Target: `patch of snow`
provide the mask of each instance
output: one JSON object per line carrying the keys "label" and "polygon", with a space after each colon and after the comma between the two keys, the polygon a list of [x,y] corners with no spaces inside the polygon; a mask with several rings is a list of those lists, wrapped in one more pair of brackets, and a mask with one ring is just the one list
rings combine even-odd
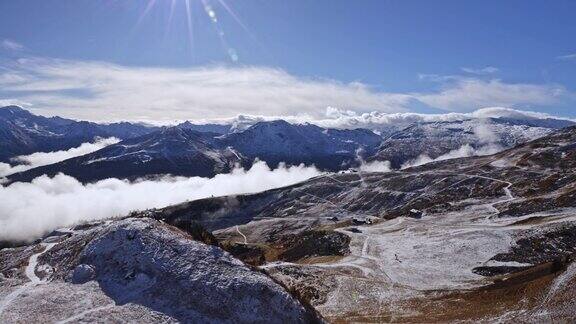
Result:
{"label": "patch of snow", "polygon": [[493,161],[493,162],[490,163],[490,165],[498,168],[502,168],[509,167],[514,165],[514,162],[508,159],[504,158]]}

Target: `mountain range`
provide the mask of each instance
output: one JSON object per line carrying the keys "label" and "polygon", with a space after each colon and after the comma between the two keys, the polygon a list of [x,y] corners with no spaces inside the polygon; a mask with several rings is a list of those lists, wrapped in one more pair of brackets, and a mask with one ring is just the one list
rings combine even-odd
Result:
{"label": "mountain range", "polygon": [[[58,229],[32,244],[0,249],[0,296],[0,322],[23,322],[37,319],[40,313],[44,321],[113,321],[172,322],[176,321],[253,322],[447,322],[468,321],[491,322],[575,322],[576,260],[576,127],[569,127],[491,155],[441,160],[424,165],[385,172],[352,172],[328,173],[297,184],[257,193],[200,199],[162,208],[134,212],[123,217]],[[195,135],[195,142],[203,142],[199,133],[175,128],[165,131],[176,133],[182,144]]]}
{"label": "mountain range", "polygon": [[457,150],[467,146],[472,150],[471,155],[491,154],[549,134],[558,129],[574,125],[572,121],[547,119],[515,119],[502,117],[498,118],[468,119],[455,121],[446,121],[419,123],[413,124],[392,133],[384,138],[376,154],[370,160],[390,161],[393,168],[400,168],[404,164],[419,157],[424,156],[434,159],[453,152],[453,157],[463,157],[462,153],[458,156]]}
{"label": "mountain range", "polygon": [[95,137],[116,137],[120,139],[126,139],[143,135],[155,131],[155,127],[123,122],[108,124],[100,124],[84,121],[76,121],[59,117],[46,117],[35,115],[17,106],[0,107],[0,162],[10,162],[11,158],[21,155],[25,155],[37,152],[47,152],[70,149],[84,143],[93,141]]}
{"label": "mountain range", "polygon": [[130,179],[163,175],[212,177],[217,174],[231,171],[235,166],[248,167],[257,159],[264,161],[271,167],[276,167],[281,163],[292,165],[314,165],[322,170],[336,171],[359,167],[363,163],[388,161],[394,169],[415,164],[415,160],[431,160],[494,153],[551,133],[556,130],[572,125],[573,121],[545,118],[541,119],[479,118],[440,122],[418,122],[383,135],[367,129],[336,129],[324,128],[311,124],[292,124],[282,120],[261,121],[247,127],[236,128],[232,125],[183,123],[168,127],[159,127],[125,122],[104,124],[53,117],[49,118],[35,115],[19,107],[9,106],[0,109],[0,161],[11,162],[15,156],[37,152],[45,152],[68,149],[100,137],[117,137],[123,141],[91,153],[52,164],[35,168],[8,176],[9,181],[29,181],[43,174],[54,175],[60,172],[73,176],[84,183],[111,177]]}

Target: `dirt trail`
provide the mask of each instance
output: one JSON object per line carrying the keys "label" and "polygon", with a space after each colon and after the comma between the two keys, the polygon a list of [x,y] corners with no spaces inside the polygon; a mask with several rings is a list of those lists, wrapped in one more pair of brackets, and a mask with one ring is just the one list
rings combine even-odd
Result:
{"label": "dirt trail", "polygon": [[237,232],[238,233],[242,236],[244,241],[243,242],[244,246],[245,245],[249,244],[247,242],[247,238],[240,230],[238,225],[236,225],[235,228]]}
{"label": "dirt trail", "polygon": [[38,285],[47,283],[49,280],[49,278],[40,279],[36,274],[36,270],[38,263],[38,258],[42,255],[46,253],[58,243],[41,243],[40,246],[43,247],[42,251],[34,254],[29,258],[28,264],[24,272],[29,281],[18,288],[11,293],[6,296],[0,303],[0,315],[3,313],[7,306],[8,306],[20,295],[24,292]]}

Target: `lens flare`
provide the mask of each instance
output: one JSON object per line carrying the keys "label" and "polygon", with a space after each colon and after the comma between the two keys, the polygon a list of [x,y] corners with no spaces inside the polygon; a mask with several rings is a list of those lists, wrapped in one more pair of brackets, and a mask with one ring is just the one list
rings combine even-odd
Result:
{"label": "lens flare", "polygon": [[216,13],[212,7],[207,0],[202,0],[202,4],[207,15],[210,19],[215,30],[220,39],[221,44],[223,49],[226,53],[232,62],[237,62],[239,59],[238,55],[235,49],[230,46],[226,38],[226,34],[218,22],[218,19]]}
{"label": "lens flare", "polygon": [[236,13],[225,1],[226,0],[217,0],[220,4],[230,15],[245,31],[247,34],[255,40],[257,40],[256,38],[250,30],[243,22],[240,18]]}
{"label": "lens flare", "polygon": [[185,0],[186,11],[187,17],[187,25],[189,42],[190,50],[192,57],[194,56],[194,44],[193,23],[193,18],[190,6],[190,0]]}
{"label": "lens flare", "polygon": [[166,28],[165,37],[169,34],[170,28],[172,24],[172,20],[173,20],[176,3],[177,0],[171,0],[170,9],[169,15]]}
{"label": "lens flare", "polygon": [[165,28],[164,37],[165,39],[172,30],[175,13],[177,10],[178,3],[182,4],[185,10],[186,18],[186,26],[187,40],[191,57],[194,58],[195,40],[195,25],[194,20],[195,8],[194,3],[201,4],[203,10],[210,22],[219,38],[223,50],[231,61],[235,62],[239,61],[239,55],[235,48],[231,46],[227,38],[227,34],[220,23],[217,7],[222,8],[222,12],[226,13],[258,44],[260,44],[254,35],[244,23],[237,14],[225,0],[205,0],[174,0],[168,1],[148,0],[144,9],[140,15],[136,24],[135,29],[137,29],[144,20],[149,16],[151,11],[156,8],[166,5],[170,7],[164,7],[168,12],[168,16]]}
{"label": "lens flare", "polygon": [[141,15],[140,16],[136,24],[136,26],[139,26],[145,18],[149,13],[154,6],[157,0],[150,0],[147,5],[145,9]]}

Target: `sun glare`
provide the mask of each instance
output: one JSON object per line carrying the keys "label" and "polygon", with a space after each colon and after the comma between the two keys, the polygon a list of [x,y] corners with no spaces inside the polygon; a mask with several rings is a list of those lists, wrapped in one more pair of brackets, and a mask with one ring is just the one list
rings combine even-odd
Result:
{"label": "sun glare", "polygon": [[198,3],[201,7],[198,11],[202,11],[210,21],[220,41],[223,50],[232,62],[236,62],[240,59],[235,48],[231,46],[223,27],[219,20],[219,15],[225,13],[231,17],[252,39],[256,40],[254,35],[243,22],[239,16],[225,0],[217,0],[213,1],[209,0],[149,0],[140,15],[136,24],[136,29],[144,21],[151,11],[162,6],[169,6],[169,13],[166,28],[167,35],[171,30],[175,12],[180,5],[186,14],[186,30],[191,56],[194,56],[195,43],[194,16],[196,11],[195,7]]}

